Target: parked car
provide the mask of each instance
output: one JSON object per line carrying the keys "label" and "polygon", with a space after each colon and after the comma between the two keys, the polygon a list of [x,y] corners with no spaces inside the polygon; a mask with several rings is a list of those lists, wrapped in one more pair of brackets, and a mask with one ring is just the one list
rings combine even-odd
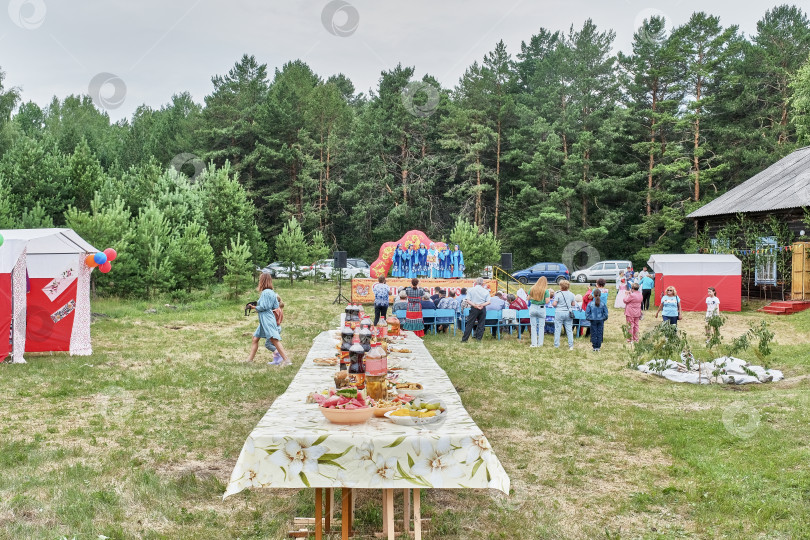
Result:
{"label": "parked car", "polygon": [[572,275],[572,279],[578,283],[593,282],[600,278],[615,282],[620,270],[626,270],[633,265],[629,260],[606,260],[595,264],[588,268],[576,271]]}
{"label": "parked car", "polygon": [[[355,277],[370,277],[370,266],[365,260],[358,258],[347,258],[347,268],[343,269],[342,275],[344,279],[351,279]],[[322,274],[327,279],[332,279],[334,268],[334,259],[323,259],[316,262],[312,265],[313,270]]]}
{"label": "parked car", "polygon": [[[279,262],[274,262],[262,268],[257,268],[258,271],[269,273],[274,278],[289,278],[290,267],[289,263]],[[313,266],[309,265],[304,266],[300,266],[293,264],[292,267],[294,277],[307,277],[312,275],[313,271]]]}
{"label": "parked car", "polygon": [[530,267],[513,273],[512,275],[520,282],[524,284],[536,282],[541,277],[545,277],[550,282],[559,282],[563,280],[569,279],[569,271],[564,263],[541,262],[533,265]]}

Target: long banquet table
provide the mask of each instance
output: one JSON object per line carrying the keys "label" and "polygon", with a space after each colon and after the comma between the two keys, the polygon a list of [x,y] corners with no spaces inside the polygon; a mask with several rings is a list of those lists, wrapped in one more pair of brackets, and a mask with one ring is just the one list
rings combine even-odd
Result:
{"label": "long banquet table", "polygon": [[307,396],[313,392],[334,386],[335,367],[314,365],[313,359],[334,356],[338,342],[335,330],[323,332],[316,337],[304,363],[283,395],[279,396],[245,441],[223,498],[233,495],[247,488],[358,488],[362,489],[491,488],[509,494],[510,480],[487,439],[464,408],[460,398],[446,373],[431,356],[421,339],[407,331],[405,340],[393,346],[410,349],[411,353],[389,355],[389,365],[399,364],[401,379],[422,383],[426,395],[440,397],[447,409],[446,419],[436,423],[415,427],[397,425],[384,418],[373,418],[361,425],[341,425],[330,423],[320,412],[316,404],[307,403]]}

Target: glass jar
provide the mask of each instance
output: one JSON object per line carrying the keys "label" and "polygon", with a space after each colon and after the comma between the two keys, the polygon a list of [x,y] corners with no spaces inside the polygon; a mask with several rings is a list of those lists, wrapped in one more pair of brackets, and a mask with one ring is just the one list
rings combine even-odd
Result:
{"label": "glass jar", "polygon": [[387,376],[388,369],[387,364],[387,355],[380,343],[372,343],[371,349],[365,356],[364,360],[365,366],[365,381],[366,391],[370,399],[379,400],[386,398]]}

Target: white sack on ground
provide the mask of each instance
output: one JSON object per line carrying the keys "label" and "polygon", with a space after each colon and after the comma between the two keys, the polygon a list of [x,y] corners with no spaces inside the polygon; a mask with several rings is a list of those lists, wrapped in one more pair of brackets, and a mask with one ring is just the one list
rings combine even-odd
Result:
{"label": "white sack on ground", "polygon": [[[686,363],[667,360],[663,372],[656,371],[663,360],[646,362],[638,366],[638,371],[659,375],[671,381],[698,384],[708,384],[712,383],[731,384],[740,384],[774,382],[784,379],[782,371],[751,365],[745,361],[734,357],[722,357],[708,362],[700,363],[700,373],[696,361],[691,361],[691,367],[687,368]],[[718,375],[714,376],[717,370]]]}

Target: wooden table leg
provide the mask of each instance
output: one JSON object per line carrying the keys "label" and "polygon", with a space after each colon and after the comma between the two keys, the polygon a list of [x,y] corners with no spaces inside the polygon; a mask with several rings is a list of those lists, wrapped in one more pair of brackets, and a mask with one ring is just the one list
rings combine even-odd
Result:
{"label": "wooden table leg", "polygon": [[316,540],[323,540],[323,488],[315,488],[315,536]]}
{"label": "wooden table leg", "polygon": [[351,488],[342,488],[342,506],[341,529],[341,536],[342,540],[348,540],[349,538],[351,526],[350,522],[351,504]]}
{"label": "wooden table leg", "polygon": [[395,538],[394,503],[394,489],[386,489],[384,492],[384,502],[385,508],[384,512],[385,518],[385,527],[387,531],[387,536],[388,540],[394,540]]}
{"label": "wooden table leg", "polygon": [[331,532],[333,515],[334,515],[334,492],[333,488],[327,488],[326,491],[325,514],[325,529],[327,533]]}
{"label": "wooden table leg", "polygon": [[382,522],[383,528],[382,532],[383,536],[387,536],[388,532],[388,514],[387,495],[388,489],[382,489]]}
{"label": "wooden table leg", "polygon": [[413,491],[414,495],[413,508],[414,506],[414,536],[415,540],[421,540],[421,512],[420,489],[416,487]]}
{"label": "wooden table leg", "polygon": [[411,530],[410,527],[410,489],[403,489],[403,530],[407,533]]}

